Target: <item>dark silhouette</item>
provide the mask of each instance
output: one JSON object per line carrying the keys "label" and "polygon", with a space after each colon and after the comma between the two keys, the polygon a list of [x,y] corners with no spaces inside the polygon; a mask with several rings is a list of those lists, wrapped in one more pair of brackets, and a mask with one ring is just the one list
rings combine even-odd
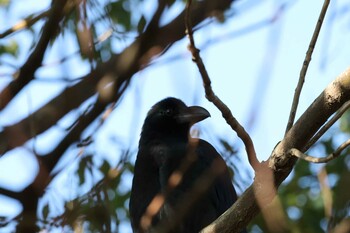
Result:
{"label": "dark silhouette", "polygon": [[[212,222],[234,203],[237,198],[226,164],[214,147],[204,140],[190,138],[189,133],[190,127],[195,123],[205,119],[211,115],[206,109],[197,106],[187,107],[181,100],[173,98],[167,98],[154,105],[148,113],[143,126],[139,146],[139,150],[136,161],[130,201],[130,215],[132,227],[135,233],[147,232],[147,227],[152,227],[164,219],[170,223],[178,213],[176,208],[180,206],[187,208],[184,215],[176,224],[172,232],[191,233],[197,232]],[[146,211],[154,197],[161,192],[166,197],[161,209],[151,216],[150,226],[144,224],[143,219],[147,216]],[[206,174],[211,175],[212,179],[202,179],[203,185],[206,181],[210,182],[205,190],[201,193],[189,194],[194,186],[200,182],[199,178]],[[179,174],[183,174],[181,181],[178,185],[168,179],[176,171],[180,171]]]}

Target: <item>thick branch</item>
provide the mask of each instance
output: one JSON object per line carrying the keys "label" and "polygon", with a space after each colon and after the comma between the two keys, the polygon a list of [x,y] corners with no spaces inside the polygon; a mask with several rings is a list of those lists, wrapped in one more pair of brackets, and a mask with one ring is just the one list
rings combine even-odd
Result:
{"label": "thick branch", "polygon": [[[325,124],[328,118],[333,114],[345,103],[350,100],[350,68],[349,68],[330,84],[309,107],[285,136],[283,140],[277,145],[269,159],[269,167],[274,170],[275,183],[278,188],[281,183],[290,173],[296,161],[295,157],[290,157],[287,152],[294,147],[304,152],[307,143],[323,124]],[[255,197],[263,198],[267,196],[262,190],[261,183],[256,180],[244,193],[233,206],[209,226],[202,230],[202,233],[211,233],[215,232],[226,233],[238,232],[252,220],[259,212],[259,208]],[[267,200],[271,200],[273,197],[267,197]]]}
{"label": "thick branch", "polygon": [[347,111],[350,107],[350,101],[349,101],[347,102],[346,102],[328,122],[324,125],[322,127],[317,133],[317,134],[312,137],[312,138],[305,147],[305,151],[307,151],[311,146],[315,144],[318,139],[323,135],[324,135],[327,130]]}

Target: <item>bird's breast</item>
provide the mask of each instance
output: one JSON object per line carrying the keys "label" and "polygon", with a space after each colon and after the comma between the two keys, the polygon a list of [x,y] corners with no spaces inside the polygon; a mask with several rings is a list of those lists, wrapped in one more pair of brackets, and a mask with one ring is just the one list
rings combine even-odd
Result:
{"label": "bird's breast", "polygon": [[165,164],[167,159],[167,155],[169,150],[165,145],[157,144],[158,145],[153,145],[150,149],[150,153],[153,158],[155,161],[158,167],[160,167],[164,164]]}

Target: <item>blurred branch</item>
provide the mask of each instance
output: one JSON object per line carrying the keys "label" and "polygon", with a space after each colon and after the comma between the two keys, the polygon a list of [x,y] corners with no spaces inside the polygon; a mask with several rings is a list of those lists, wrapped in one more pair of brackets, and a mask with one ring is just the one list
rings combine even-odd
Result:
{"label": "blurred branch", "polygon": [[286,215],[285,207],[282,204],[282,202],[278,195],[276,196],[271,203],[267,204],[266,207],[261,209],[262,216],[266,224],[269,233],[274,233],[291,232],[288,228],[288,218]]}
{"label": "blurred branch", "polygon": [[335,228],[330,231],[330,233],[348,233],[350,230],[350,218],[346,218],[344,219],[338,224],[337,225]]}
{"label": "blurred branch", "polygon": [[[248,25],[245,25],[241,28],[236,29],[226,33],[218,36],[214,36],[210,38],[205,38],[204,42],[200,45],[201,51],[205,50],[214,45],[230,40],[244,36],[251,33],[256,32],[269,26],[275,22],[281,14],[284,14],[280,12],[285,10],[291,6],[285,3],[279,7],[273,15]],[[188,53],[182,52],[169,57],[153,61],[148,65],[163,65],[175,61],[182,59],[187,56]],[[216,21],[213,19],[206,23],[200,25],[193,29],[193,33],[204,27],[209,25]],[[234,13],[233,16],[237,16]]]}
{"label": "blurred branch", "polygon": [[[46,67],[55,66],[63,63],[73,58],[75,56],[73,55],[78,55],[80,54],[80,50],[78,49],[70,54],[59,59],[55,61],[48,63],[42,64],[42,67]],[[112,29],[108,29],[97,38],[93,43],[95,45],[99,44],[111,37],[112,35],[113,30]],[[36,81],[55,82],[73,82],[77,81],[77,78],[74,78],[76,79],[62,78],[53,78],[47,79],[41,78],[35,78]],[[96,21],[93,23],[96,23],[97,19]],[[82,79],[80,78],[78,78],[78,79]]]}
{"label": "blurred branch", "polygon": [[309,64],[311,60],[312,54],[316,44],[321,27],[330,2],[330,0],[325,0],[316,25],[314,32],[307,51],[300,74],[298,83],[295,92],[288,122],[285,133],[285,136],[292,126],[293,126],[297,109],[302,89],[305,79],[306,74]]}
{"label": "blurred branch", "polygon": [[[60,94],[54,98],[48,103],[21,121],[12,125],[5,127],[0,134],[0,154],[3,154],[12,149],[22,145],[36,135],[31,135],[30,127],[34,124],[34,133],[39,134],[50,128],[60,119],[69,112],[77,107],[90,97],[96,93],[98,83],[109,74],[115,74],[111,76],[118,77],[112,93],[117,93],[118,86],[121,86],[126,80],[130,80],[132,76],[142,68],[155,57],[162,53],[162,51],[170,46],[175,42],[183,38],[185,34],[185,27],[183,23],[184,11],[170,23],[159,28],[157,34],[147,31],[139,36],[135,41],[120,54],[113,55],[109,61],[99,64],[95,70],[85,76],[81,77],[81,81],[67,88]],[[205,1],[195,4],[192,14],[194,25],[198,24],[212,14],[209,12],[228,8],[233,0],[222,0],[217,2]],[[144,52],[139,51],[139,61],[133,63],[135,67],[124,68],[126,62],[133,56],[135,60],[135,48]],[[113,100],[105,100],[108,102]]]}
{"label": "blurred branch", "polygon": [[17,200],[21,197],[20,196],[18,192],[13,191],[3,188],[0,187],[0,194],[8,197],[13,198]]}
{"label": "blurred branch", "polygon": [[167,1],[165,0],[158,0],[158,5],[157,9],[152,18],[146,30],[150,30],[151,27],[158,28],[159,26],[159,22],[162,15],[164,11],[166,4]]}
{"label": "blurred branch", "polygon": [[20,69],[18,77],[2,90],[0,94],[0,110],[3,110],[7,105],[22,89],[22,88],[32,80],[37,69],[41,66],[43,58],[49,42],[53,40],[59,29],[59,24],[63,16],[63,12],[66,5],[67,0],[63,0],[61,1],[55,0],[50,10],[50,15],[43,28],[41,36],[35,48],[25,63]]}
{"label": "blurred branch", "polygon": [[48,170],[51,172],[64,153],[69,147],[72,143],[78,141],[80,138],[80,136],[84,129],[89,125],[102,113],[106,106],[106,104],[103,104],[97,101],[96,102],[91,110],[87,113],[79,117],[78,121],[77,122],[68,133],[60,142],[53,151],[49,153],[42,157],[43,162]]}
{"label": "blurred branch", "polygon": [[248,113],[247,117],[245,117],[245,125],[247,130],[251,132],[257,120],[261,118],[261,112],[264,108],[264,104],[265,98],[270,89],[269,86],[273,75],[272,75],[278,61],[278,51],[280,51],[280,46],[283,36],[282,38],[283,25],[285,21],[283,19],[286,14],[288,10],[295,1],[283,1],[281,2],[275,2],[274,11],[270,18],[268,33],[266,40],[266,44],[264,48],[263,56],[262,61],[259,65],[259,68],[256,73],[255,83],[252,91],[251,100],[245,106],[249,106]]}
{"label": "blurred branch", "polygon": [[[84,114],[80,116],[76,123],[71,128],[67,135],[60,142],[53,151],[47,154],[42,157],[42,161],[46,168],[51,174],[51,172],[64,153],[74,142],[79,141],[81,133],[95,120],[104,112],[109,103],[103,99],[102,100],[100,94],[92,108]],[[120,90],[118,90],[117,94],[113,96],[113,101],[117,102],[122,95],[128,86],[129,84],[129,80],[125,83],[120,83],[119,86]],[[122,84],[126,84],[123,87]],[[103,117],[102,120],[103,123]]]}
{"label": "blurred branch", "polygon": [[[82,215],[87,213],[82,213],[82,206],[90,200],[98,196],[102,192],[106,190],[106,188],[113,187],[112,183],[118,182],[118,180],[125,170],[127,169],[125,165],[127,159],[130,155],[127,150],[122,156],[117,165],[112,168],[108,171],[108,174],[104,174],[104,177],[90,188],[90,190],[76,198],[72,200],[69,200],[69,203],[73,203],[72,207],[67,209],[61,214],[57,216],[52,217],[50,221],[49,221],[51,225],[60,223],[62,227],[67,225],[67,224],[75,222]],[[106,198],[109,195],[105,195]],[[73,213],[78,212],[75,214]]]}
{"label": "blurred branch", "polygon": [[[159,27],[159,21],[161,14],[165,7],[164,1],[160,1],[159,8],[145,31],[128,47],[122,53],[113,55],[107,62],[98,64],[94,70],[77,83],[64,91],[30,116],[18,123],[7,127],[0,134],[0,152],[2,153],[21,145],[28,140],[39,133],[44,132],[70,111],[76,108],[88,98],[98,92],[97,99],[92,107],[87,112],[83,114],[69,130],[67,134],[59,143],[53,151],[43,156],[37,156],[39,167],[39,171],[33,182],[17,195],[23,206],[23,218],[17,226],[17,232],[36,232],[36,217],[38,198],[42,196],[46,188],[53,178],[52,171],[67,149],[75,142],[79,140],[83,131],[104,112],[111,103],[117,103],[128,86],[133,75],[147,65],[152,59],[185,35],[185,27],[183,23],[184,11],[169,24]],[[0,109],[4,108],[19,91],[31,80],[37,68],[41,65],[44,53],[57,28],[64,5],[62,1],[54,0],[52,13],[43,30],[42,36],[32,54],[22,68],[18,79],[14,81],[0,94],[1,98]],[[192,16],[194,24],[198,24],[216,11],[221,11],[231,6],[232,0],[222,0],[214,2],[207,0],[196,3]],[[35,125],[35,135],[30,134],[31,125]]]}
{"label": "blurred branch", "polygon": [[[276,188],[282,183],[291,172],[297,160],[296,157],[288,156],[288,151],[293,148],[300,149],[303,153],[303,149],[311,138],[326,121],[333,114],[350,99],[350,67],[346,71],[341,74],[332,82],[324,90],[301,116],[288,132],[280,143],[276,146],[268,160],[268,164],[273,173],[273,180]],[[265,193],[266,189],[264,189],[263,185],[259,180],[255,180],[254,182],[235,203],[232,207],[211,224],[201,231],[204,233],[212,233],[216,232],[227,233],[238,232],[243,228],[259,213],[260,209],[265,207],[274,198],[273,193]],[[265,206],[259,206],[256,199],[266,199]]]}
{"label": "blurred branch", "polygon": [[293,156],[297,157],[306,161],[314,163],[326,163],[338,157],[344,149],[346,149],[350,144],[350,139],[349,139],[338,147],[335,152],[334,152],[330,154],[326,157],[318,158],[313,156],[307,155],[303,153],[297,149],[294,148],[290,149],[288,153]]}
{"label": "blurred branch", "polygon": [[332,215],[333,203],[332,191],[330,186],[328,178],[328,174],[325,166],[324,166],[317,175],[319,183],[323,201],[324,209],[325,216],[329,222],[330,219]]}
{"label": "blurred branch", "polygon": [[18,223],[16,226],[16,233],[34,233],[39,231],[38,227],[36,226],[37,218],[36,216],[38,200],[43,195],[44,189],[48,184],[50,180],[49,174],[48,174],[46,169],[42,167],[39,156],[37,157],[39,164],[39,171],[32,184],[27,187],[23,190],[18,192],[11,191],[0,187],[0,194],[5,195],[9,197],[17,200],[21,203],[23,208],[20,214],[14,218],[18,219]]}
{"label": "blurred branch", "polygon": [[0,34],[0,39],[8,36],[23,29],[28,28],[32,26],[38,21],[48,16],[51,10],[51,7],[50,9],[42,12],[35,15],[31,15],[21,20],[14,25],[10,28],[1,33]]}
{"label": "blurred branch", "polygon": [[229,108],[222,102],[218,96],[216,96],[211,86],[211,81],[207,71],[199,53],[199,49],[197,49],[194,41],[193,34],[191,18],[190,14],[192,1],[188,0],[186,6],[186,13],[185,18],[186,32],[188,36],[190,43],[188,48],[192,55],[192,59],[196,64],[198,68],[202,78],[205,90],[206,98],[216,106],[221,112],[223,116],[226,121],[237,134],[241,139],[245,145],[248,156],[248,160],[255,171],[257,171],[259,167],[260,163],[257,159],[255,149],[252,141],[249,135],[232,114]]}
{"label": "blurred branch", "polygon": [[40,134],[55,124],[65,115],[72,110],[78,107],[86,100],[94,94],[96,90],[95,86],[102,77],[104,73],[102,69],[98,68],[82,78],[83,80],[67,88],[63,91],[55,98],[21,121],[12,125],[5,127],[0,133],[0,154],[3,154],[12,149],[22,145],[34,136],[29,128],[33,127],[36,134]]}

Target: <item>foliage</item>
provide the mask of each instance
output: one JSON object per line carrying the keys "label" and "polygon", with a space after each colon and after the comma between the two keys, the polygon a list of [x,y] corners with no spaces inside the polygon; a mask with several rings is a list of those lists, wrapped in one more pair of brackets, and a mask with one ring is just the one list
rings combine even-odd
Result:
{"label": "foliage", "polygon": [[[0,154],[11,153],[19,147],[25,147],[25,151],[30,151],[38,166],[37,174],[33,182],[20,191],[7,190],[1,187],[0,193],[19,201],[23,207],[20,213],[15,217],[0,216],[0,227],[4,227],[5,231],[31,232],[24,230],[29,225],[38,225],[41,230],[54,231],[117,232],[129,225],[128,212],[129,187],[133,169],[136,146],[116,140],[99,139],[98,131],[108,123],[108,117],[118,105],[134,74],[152,64],[152,59],[165,53],[179,40],[185,37],[183,21],[178,20],[170,14],[174,8],[180,13],[185,4],[183,0],[153,1],[154,10],[150,10],[150,1],[126,0],[106,0],[68,1],[61,12],[49,27],[44,26],[52,18],[52,9],[59,8],[58,0],[47,2],[47,7],[40,6],[36,12],[26,12],[27,15],[12,15],[13,11],[19,1],[0,0],[0,5],[7,16],[16,17],[16,23],[3,28],[0,35],[0,66],[5,70],[1,93],[0,112],[21,97],[22,90],[33,88],[40,81],[52,82],[63,88],[56,96],[41,100],[40,105],[28,112],[33,115],[25,116],[17,122],[5,127],[1,126],[0,137]],[[348,150],[339,158],[324,165],[315,165],[302,161],[298,162],[290,178],[282,184],[278,193],[291,232],[322,232],[348,218],[350,205],[350,192],[346,192],[350,180],[350,155]],[[241,194],[252,180],[251,173],[243,164],[241,152],[236,150],[240,145],[231,143],[229,139],[217,136],[215,145],[228,163],[236,187]],[[221,1],[227,3],[217,9],[211,4],[205,5],[193,20],[194,28],[198,30],[210,23],[208,17],[215,16],[221,24],[225,22],[225,14],[232,1]],[[325,154],[332,153],[336,148],[335,138],[330,134],[310,151],[321,151]],[[346,113],[341,120],[340,129],[334,129],[332,134],[349,136],[350,130],[350,113]],[[262,216],[260,214],[249,226],[251,232],[270,232]],[[62,179],[63,174],[68,175],[71,183],[63,187],[71,191],[69,195],[60,195],[56,181]],[[63,56],[58,60],[46,59],[59,43],[63,44],[59,49]],[[45,137],[52,138],[47,141],[42,151],[35,146],[36,141]],[[85,69],[87,74],[76,75],[76,64]],[[28,213],[36,216],[30,224],[25,220]],[[50,71],[48,77],[42,75],[44,71],[56,65],[56,69]],[[76,53],[66,54],[65,45],[68,51],[71,46],[76,49]],[[158,8],[164,13],[157,19],[154,13]],[[102,98],[110,89],[112,97],[106,100]],[[110,144],[117,144],[120,148],[110,151]],[[67,161],[67,167],[60,168],[61,161]],[[170,26],[163,33],[156,34],[166,26]],[[193,1],[197,4],[205,4],[209,1]],[[152,25],[152,20],[158,20],[160,24]],[[331,189],[331,199],[327,194],[327,188]],[[22,110],[23,105],[19,105],[15,112]],[[45,148],[46,144],[50,144],[49,152]],[[138,112],[141,106],[134,105]],[[321,182],[326,182],[326,186],[321,186]],[[50,39],[45,41],[46,33]],[[326,174],[328,181],[321,175]],[[31,204],[39,201],[39,205]],[[156,5],[163,2],[164,6]],[[51,74],[58,75],[51,78]],[[14,95],[9,97],[8,92]]]}
{"label": "foliage", "polygon": [[[345,192],[349,183],[349,176],[350,168],[348,162],[350,158],[350,149],[343,152],[342,156],[326,164],[316,165],[302,160],[298,162],[293,171],[291,179],[285,182],[279,187],[278,196],[283,206],[284,211],[288,217],[288,228],[292,233],[309,232],[325,232],[332,228],[341,221],[349,217],[349,204],[350,196],[349,192]],[[329,154],[335,151],[336,147],[333,136],[329,135],[329,137],[322,140],[310,150],[311,152],[318,151],[322,151],[322,153]],[[251,232],[270,232],[265,222],[261,213],[250,225]],[[347,117],[342,117],[343,122]],[[332,129],[337,132],[340,129]],[[330,190],[331,196],[327,196]],[[324,182],[325,187],[321,186]]]}
{"label": "foliage", "polygon": [[4,45],[0,45],[0,54],[4,54],[11,55],[15,57],[18,53],[18,44],[14,41],[10,41],[10,42]]}

